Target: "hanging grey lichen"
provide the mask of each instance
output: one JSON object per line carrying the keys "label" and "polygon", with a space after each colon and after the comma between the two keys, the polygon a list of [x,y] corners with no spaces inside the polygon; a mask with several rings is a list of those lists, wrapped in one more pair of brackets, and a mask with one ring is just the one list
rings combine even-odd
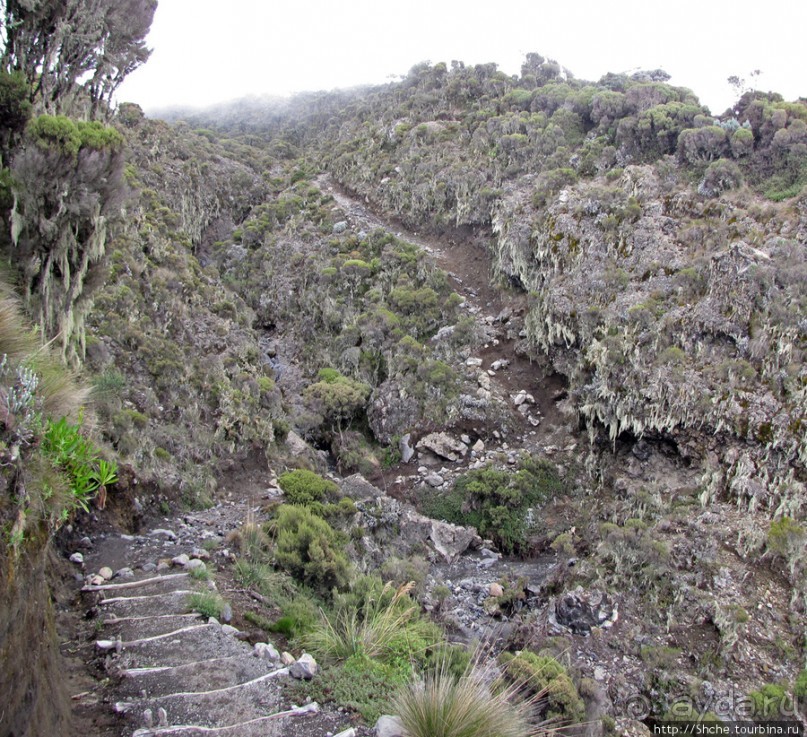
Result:
{"label": "hanging grey lichen", "polygon": [[95,123],[76,123],[62,116],[40,116],[29,125],[25,145],[13,157],[14,201],[11,215],[12,259],[20,267],[24,300],[27,308],[45,336],[56,341],[65,360],[74,364],[83,358],[85,348],[84,319],[91,306],[93,292],[100,282],[110,222],[119,216],[126,191],[123,179],[122,138],[118,132]]}

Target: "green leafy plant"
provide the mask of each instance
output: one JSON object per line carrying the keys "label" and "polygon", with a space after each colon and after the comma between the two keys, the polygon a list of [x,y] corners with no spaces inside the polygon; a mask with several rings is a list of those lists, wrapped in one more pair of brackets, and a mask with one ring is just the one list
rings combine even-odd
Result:
{"label": "green leafy plant", "polygon": [[100,458],[98,450],[91,441],[81,434],[79,424],[72,424],[64,417],[55,422],[48,420],[42,440],[42,451],[67,475],[74,504],[86,512],[93,497],[100,494],[102,507],[106,494],[106,487],[117,481],[117,464]]}

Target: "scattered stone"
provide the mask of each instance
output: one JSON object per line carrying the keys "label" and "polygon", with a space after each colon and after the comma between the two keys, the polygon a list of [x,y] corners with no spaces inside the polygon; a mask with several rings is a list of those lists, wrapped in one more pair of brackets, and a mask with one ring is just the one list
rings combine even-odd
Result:
{"label": "scattered stone", "polygon": [[133,579],[135,576],[134,572],[131,567],[123,567],[117,571],[113,574],[113,578],[126,580],[129,579]]}
{"label": "scattered stone", "polygon": [[339,221],[333,225],[333,230],[332,228],[334,234],[340,234],[345,232],[348,227],[348,223],[345,221]]}
{"label": "scattered stone", "polygon": [[106,581],[102,576],[96,574],[91,576],[86,579],[88,585],[93,586],[99,586],[103,585]]}
{"label": "scattered stone", "polygon": [[594,680],[601,682],[606,680],[607,673],[606,669],[601,666],[596,666],[594,669]]}
{"label": "scattered stone", "polygon": [[477,376],[477,382],[480,388],[489,391],[491,386],[490,381],[490,376],[484,372],[480,372]]}
{"label": "scattered stone", "polygon": [[541,421],[541,419],[533,415],[528,415],[527,419],[531,426],[536,427],[540,425]]}
{"label": "scattered stone", "polygon": [[103,579],[107,580],[111,580],[114,574],[111,568],[107,566],[103,566],[98,572],[98,575],[102,577]]}
{"label": "scattered stone", "polygon": [[399,717],[388,715],[381,715],[377,721],[374,728],[376,737],[405,737],[406,733]]}
{"label": "scattered stone", "polygon": [[466,366],[471,367],[477,367],[481,366],[483,362],[481,358],[469,357],[471,358],[466,359]]}
{"label": "scattered stone", "polygon": [[290,666],[295,662],[295,657],[286,651],[281,654],[281,661],[283,665]]}
{"label": "scattered stone", "polygon": [[225,603],[221,611],[221,619],[226,623],[231,622],[233,615],[232,607],[229,603]]}
{"label": "scattered stone", "polygon": [[70,562],[75,563],[73,564],[83,565],[84,561],[84,557],[82,553],[77,552],[72,554],[69,558]]}
{"label": "scattered stone", "polygon": [[206,560],[210,560],[210,553],[206,550],[198,547],[193,549],[190,555],[192,559]]}
{"label": "scattered stone", "polygon": [[289,669],[289,673],[293,678],[303,680],[312,680],[318,671],[318,665],[315,659],[310,654],[304,653],[297,661],[290,665]]}
{"label": "scattered stone", "polygon": [[171,563],[173,566],[180,567],[185,567],[189,564],[190,559],[188,555],[183,553],[171,559]]}
{"label": "scattered stone", "polygon": [[159,561],[156,567],[156,572],[161,573],[169,570],[171,566],[169,562],[165,561]]}
{"label": "scattered stone", "polygon": [[351,727],[333,736],[336,737],[356,737],[356,733],[355,729]]}
{"label": "scattered stone", "polygon": [[434,488],[439,487],[443,485],[444,481],[443,477],[436,473],[429,473],[425,478],[425,482],[430,486]]}
{"label": "scattered stone", "polygon": [[503,588],[498,582],[493,582],[489,585],[488,590],[489,596],[494,597],[499,597],[503,596],[504,592]]}
{"label": "scattered stone", "polygon": [[202,571],[206,570],[206,564],[202,560],[196,559],[190,559],[184,567],[187,571],[198,570]]}
{"label": "scattered stone", "polygon": [[399,449],[403,463],[409,463],[416,451],[410,446],[411,434],[407,433],[401,437],[399,443]]}
{"label": "scattered stone", "polygon": [[506,368],[510,365],[510,361],[506,359],[499,359],[491,363],[491,369],[494,371],[498,371],[502,369]]}
{"label": "scattered stone", "polygon": [[156,564],[152,562],[142,564],[141,569],[143,572],[150,573],[155,572],[157,568]]}
{"label": "scattered stone", "polygon": [[477,440],[472,447],[471,450],[477,453],[483,453],[485,450],[485,444],[481,439],[477,439]]}
{"label": "scattered stone", "polygon": [[466,445],[470,445],[471,441],[470,436],[466,434],[462,434],[460,437],[461,442],[462,442]]}
{"label": "scattered stone", "polygon": [[237,635],[240,631],[239,629],[228,624],[221,625],[221,629],[224,634],[231,635]]}
{"label": "scattered stone", "polygon": [[153,715],[152,710],[147,708],[143,712],[143,720],[144,726],[148,729],[152,728],[154,725]]}
{"label": "scattered stone", "polygon": [[168,721],[167,712],[165,708],[161,707],[158,710],[158,726],[163,728],[168,726]]}
{"label": "scattered stone", "polygon": [[82,537],[78,544],[85,549],[89,549],[93,547],[92,541],[89,537],[85,536],[86,537]]}
{"label": "scattered stone", "polygon": [[491,558],[498,560],[501,556],[501,554],[487,547],[480,547],[480,552],[483,556]]}
{"label": "scattered stone", "polygon": [[269,643],[258,642],[254,646],[254,655],[259,658],[275,661],[279,660],[281,656],[274,646]]}

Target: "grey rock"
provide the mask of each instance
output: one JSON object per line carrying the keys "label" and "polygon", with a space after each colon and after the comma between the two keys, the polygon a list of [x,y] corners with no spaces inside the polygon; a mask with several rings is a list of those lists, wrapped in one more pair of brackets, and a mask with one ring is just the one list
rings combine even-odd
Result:
{"label": "grey rock", "polygon": [[585,592],[581,586],[571,592],[567,593],[559,597],[550,608],[550,619],[555,623],[568,629],[574,634],[588,635],[593,627],[610,627],[616,620],[618,616],[617,606],[608,594],[595,589]]}
{"label": "grey rock", "polygon": [[453,562],[474,543],[478,543],[480,539],[474,527],[462,527],[445,522],[432,520],[431,524],[430,539],[435,550],[448,562]]}
{"label": "grey rock", "polygon": [[189,564],[190,559],[188,555],[183,553],[173,558],[171,562],[173,566],[181,567],[185,567]]}
{"label": "grey rock", "polygon": [[343,479],[339,483],[342,494],[349,497],[355,501],[367,499],[373,499],[379,496],[382,492],[365,479],[361,474],[354,474]]}
{"label": "grey rock", "polygon": [[80,565],[83,565],[84,561],[84,557],[82,553],[78,552],[72,554],[69,558],[70,562]]}
{"label": "grey rock", "polygon": [[229,603],[225,603],[221,611],[221,619],[226,623],[231,622],[233,615],[232,608]]}
{"label": "grey rock", "polygon": [[274,661],[280,660],[280,654],[272,644],[268,643],[258,642],[253,646],[254,655],[259,658],[264,659],[268,659]]}
{"label": "grey rock", "polygon": [[113,578],[125,579],[133,579],[135,576],[134,572],[131,567],[125,567],[120,569],[114,573]]}
{"label": "grey rock", "polygon": [[157,568],[156,564],[152,562],[142,564],[141,570],[148,573],[155,572]]}
{"label": "grey rock", "polygon": [[459,460],[467,454],[468,449],[466,445],[445,433],[439,432],[437,433],[430,433],[419,441],[416,447],[429,450],[438,456],[446,460],[454,462]]}
{"label": "grey rock", "polygon": [[111,580],[114,574],[111,568],[107,566],[103,566],[98,572],[98,575],[102,577],[103,579],[107,580]]}
{"label": "grey rock", "polygon": [[434,488],[441,487],[444,483],[443,477],[436,473],[429,473],[425,478],[425,482],[430,486]]}
{"label": "grey rock", "polygon": [[334,234],[340,234],[345,232],[348,227],[348,223],[345,221],[339,221],[333,225],[333,230],[332,228]]}
{"label": "grey rock", "polygon": [[355,728],[351,727],[334,735],[334,737],[356,737],[356,733]]}
{"label": "grey rock", "polygon": [[237,635],[240,631],[239,629],[228,624],[221,625],[221,629],[224,634],[231,635]]}
{"label": "grey rock", "polygon": [[170,540],[175,541],[177,537],[176,533],[168,529],[161,528],[157,528],[149,532],[149,536],[161,538]]}
{"label": "grey rock", "polygon": [[399,449],[403,463],[409,463],[416,451],[410,445],[411,433],[407,433],[401,437],[399,443]]}
{"label": "grey rock", "polygon": [[399,717],[388,715],[381,715],[376,723],[374,729],[376,737],[406,737],[406,733]]}
{"label": "grey rock", "polygon": [[202,560],[196,559],[190,559],[184,567],[187,571],[198,570],[204,571],[206,568],[206,564]]}
{"label": "grey rock", "polygon": [[311,680],[317,674],[319,667],[314,658],[309,654],[305,653],[289,667],[289,673],[293,678],[301,680]]}

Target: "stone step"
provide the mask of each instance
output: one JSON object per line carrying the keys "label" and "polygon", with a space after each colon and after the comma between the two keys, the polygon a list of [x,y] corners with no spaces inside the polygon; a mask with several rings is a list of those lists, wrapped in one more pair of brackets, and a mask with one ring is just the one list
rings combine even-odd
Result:
{"label": "stone step", "polygon": [[186,691],[201,691],[218,689],[250,681],[276,669],[276,665],[268,660],[242,654],[237,656],[200,661],[195,661],[176,666],[159,666],[148,668],[132,668],[121,672],[120,692],[123,696],[134,697],[140,695],[143,690],[151,697],[165,695],[176,691],[179,682]]}
{"label": "stone step", "polygon": [[252,657],[250,647],[236,638],[223,632],[219,624],[203,624],[181,629],[164,635],[146,640],[142,638],[134,642],[123,640],[120,667],[126,669],[136,667],[175,666],[202,660],[232,657]]}
{"label": "stone step", "polygon": [[[130,595],[125,592],[98,600],[99,617],[107,618],[113,615],[120,617],[157,615],[162,614],[181,614],[187,612],[187,599],[194,592],[188,588],[179,588],[156,594],[142,594],[138,595],[134,592]],[[183,585],[187,587],[187,580]]]}
{"label": "stone step", "polygon": [[119,637],[126,642],[154,636],[178,630],[191,625],[204,623],[201,615],[197,613],[188,613],[176,614],[170,613],[169,614],[138,616],[130,616],[122,618],[106,615],[103,620],[103,638],[108,639],[115,639]]}
{"label": "stone step", "polygon": [[[161,708],[166,711],[169,725],[197,725],[203,727],[226,727],[261,718],[282,710],[280,691],[276,680],[288,678],[288,668],[280,668],[246,682],[217,689],[208,689],[201,691],[185,690],[148,698],[138,697],[118,703],[116,709],[134,717],[143,714],[147,708],[156,714]],[[183,686],[182,681],[178,679],[176,686]]]}
{"label": "stone step", "polygon": [[317,704],[313,703],[304,706],[273,713],[252,719],[244,720],[227,726],[213,727],[198,725],[181,725],[158,727],[143,727],[134,732],[133,737],[278,737],[288,735],[291,731],[292,722],[301,719],[305,719],[305,715],[314,714],[319,710]]}
{"label": "stone step", "polygon": [[98,585],[86,585],[80,590],[84,593],[103,592],[109,595],[114,596],[121,592],[128,592],[153,589],[170,590],[181,585],[187,585],[190,575],[187,571],[178,573],[149,575],[131,580],[118,583],[106,583]]}

